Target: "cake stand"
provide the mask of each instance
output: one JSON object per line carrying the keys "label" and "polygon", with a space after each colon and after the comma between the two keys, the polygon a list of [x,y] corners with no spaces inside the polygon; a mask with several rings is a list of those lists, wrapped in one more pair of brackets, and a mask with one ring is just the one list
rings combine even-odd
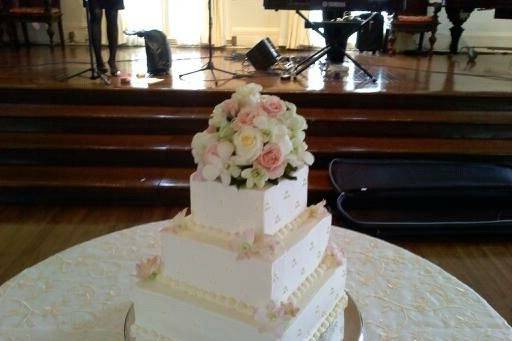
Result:
{"label": "cake stand", "polygon": [[[344,337],[342,341],[364,341],[364,330],[363,321],[359,310],[355,302],[352,298],[350,294],[347,293],[348,300],[347,305],[344,311]],[[132,304],[126,316],[124,326],[124,335],[125,341],[136,341],[135,337],[130,336],[131,327],[135,320],[134,308]],[[327,330],[326,334],[333,331]]]}

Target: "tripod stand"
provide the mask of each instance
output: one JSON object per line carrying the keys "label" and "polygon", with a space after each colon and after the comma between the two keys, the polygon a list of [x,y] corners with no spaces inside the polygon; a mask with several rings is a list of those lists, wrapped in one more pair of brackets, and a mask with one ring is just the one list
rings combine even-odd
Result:
{"label": "tripod stand", "polygon": [[92,34],[90,13],[91,13],[90,0],[83,0],[83,6],[86,11],[86,19],[88,35],[88,47],[90,66],[89,68],[69,76],[65,76],[65,77],[59,80],[65,81],[82,75],[86,73],[91,72],[90,80],[101,79],[106,86],[112,84],[106,75],[98,71],[96,64],[94,60],[94,56],[92,50],[92,39],[93,35]]}
{"label": "tripod stand", "polygon": [[220,69],[214,66],[212,58],[213,58],[212,32],[213,23],[212,16],[212,0],[208,0],[209,29],[208,42],[209,57],[207,62],[204,66],[199,69],[179,75],[180,80],[181,78],[186,76],[200,72],[206,71],[210,71],[213,77],[215,84],[218,85],[217,78],[214,71],[216,71],[230,75],[234,78],[238,78],[239,76],[238,74],[227,70]]}
{"label": "tripod stand", "polygon": [[[305,20],[307,28],[311,28],[316,32],[325,38],[326,36],[319,28],[328,25],[342,25],[343,31],[341,34],[341,38],[345,43],[346,47],[346,42],[351,35],[366,26],[372,20],[376,13],[373,14],[363,22],[329,22],[313,23],[298,10],[295,12]],[[290,75],[286,75],[285,78],[294,77],[302,73],[303,72],[319,60],[335,47],[334,44],[328,44],[327,46],[321,49],[305,59],[305,60],[298,64],[290,71]],[[376,82],[375,77],[365,68],[358,62],[343,50],[343,56],[350,60],[354,65],[362,71],[370,78],[372,82]]]}

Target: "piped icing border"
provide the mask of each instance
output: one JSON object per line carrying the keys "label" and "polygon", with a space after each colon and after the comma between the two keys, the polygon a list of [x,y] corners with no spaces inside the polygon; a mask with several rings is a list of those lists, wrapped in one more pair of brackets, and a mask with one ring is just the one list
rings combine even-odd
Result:
{"label": "piped icing border", "polygon": [[[212,292],[200,289],[192,285],[160,275],[155,279],[160,283],[181,293],[183,293],[191,297],[210,303],[214,304],[222,308],[233,311],[238,314],[242,314],[246,317],[252,319],[258,307],[246,303],[237,299]],[[331,254],[326,253],[322,261],[317,267],[299,286],[295,291],[291,293],[288,299],[290,303],[297,304],[303,297],[306,292],[318,281],[323,279],[328,270],[337,268],[341,266],[334,262]]]}
{"label": "piped icing border", "polygon": [[318,328],[314,331],[312,335],[309,339],[309,341],[318,341],[323,334],[332,326],[334,321],[338,318],[339,314],[347,307],[348,303],[348,297],[346,291],[338,300],[333,308],[326,316],[323,321],[319,324]]}
{"label": "piped icing border", "polygon": [[[310,206],[303,210],[295,219],[278,230],[273,236],[283,240],[288,234],[302,226],[308,219],[317,218],[328,213],[325,207],[325,200],[315,205]],[[169,221],[169,225],[171,226],[176,223],[174,219],[178,218],[179,222],[185,225],[183,230],[189,229],[201,233],[210,237],[215,237],[222,240],[223,239],[227,241],[231,239],[236,233],[232,233],[212,226],[207,226],[196,223],[192,215],[185,216],[186,209],[178,214],[175,218]],[[173,229],[165,228],[161,230],[168,232],[170,231],[179,232],[181,229]]]}
{"label": "piped icing border", "polygon": [[[325,200],[315,205],[309,207],[299,214],[299,216],[289,223],[284,226],[272,236],[264,235],[255,235],[255,230],[248,230],[235,233],[231,233],[214,227],[201,225],[195,222],[192,215],[185,216],[186,210],[182,211],[161,230],[162,233],[168,233],[213,245],[226,249],[239,251],[237,244],[245,244],[245,240],[242,236],[248,232],[253,234],[250,245],[257,249],[265,249],[264,252],[259,251],[252,253],[254,255],[272,259],[277,252],[279,246],[283,244],[289,235],[304,226],[310,221],[314,222],[318,222],[329,215],[328,211],[325,208]],[[270,249],[272,254],[266,254]]]}
{"label": "piped icing border", "polygon": [[[348,303],[348,297],[345,292],[338,300],[335,305],[331,310],[319,324],[315,331],[311,335],[308,340],[311,341],[318,341],[323,334],[333,325],[334,321],[338,318],[340,313],[347,307]],[[131,332],[133,337],[140,338],[144,338],[149,340],[172,341],[177,341],[151,330],[149,330],[137,324],[133,324],[131,327]]]}

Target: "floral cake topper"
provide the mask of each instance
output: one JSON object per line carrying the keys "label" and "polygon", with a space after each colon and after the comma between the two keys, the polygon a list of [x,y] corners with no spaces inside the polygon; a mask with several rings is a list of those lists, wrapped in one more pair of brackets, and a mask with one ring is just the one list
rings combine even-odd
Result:
{"label": "floral cake topper", "polygon": [[262,188],[267,184],[275,184],[282,178],[293,178],[294,171],[305,165],[311,165],[314,161],[313,155],[307,151],[308,147],[305,141],[306,120],[296,112],[296,107],[292,103],[286,102],[275,96],[261,94],[262,86],[252,83],[241,87],[228,99],[216,106],[210,116],[208,129],[195,135],[192,142],[192,152],[197,168],[195,175],[196,180],[220,181],[226,185],[245,186],[249,188]]}

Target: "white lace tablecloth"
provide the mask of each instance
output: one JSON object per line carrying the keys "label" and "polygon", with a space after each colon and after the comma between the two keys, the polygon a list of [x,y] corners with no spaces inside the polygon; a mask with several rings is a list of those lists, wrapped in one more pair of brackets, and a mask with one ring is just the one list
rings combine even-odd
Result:
{"label": "white lace tablecloth", "polygon": [[[128,292],[134,280],[133,271],[135,262],[141,258],[157,253],[159,249],[158,231],[164,222],[159,222],[136,227],[115,233],[81,244],[56,255],[23,272],[0,287],[0,340],[67,340],[123,340],[123,322],[129,306]],[[402,249],[382,241],[343,229],[335,229],[336,240],[344,246],[349,262],[348,289],[361,310],[368,340],[512,340],[512,330],[502,318],[480,297],[471,289],[438,267]]]}

